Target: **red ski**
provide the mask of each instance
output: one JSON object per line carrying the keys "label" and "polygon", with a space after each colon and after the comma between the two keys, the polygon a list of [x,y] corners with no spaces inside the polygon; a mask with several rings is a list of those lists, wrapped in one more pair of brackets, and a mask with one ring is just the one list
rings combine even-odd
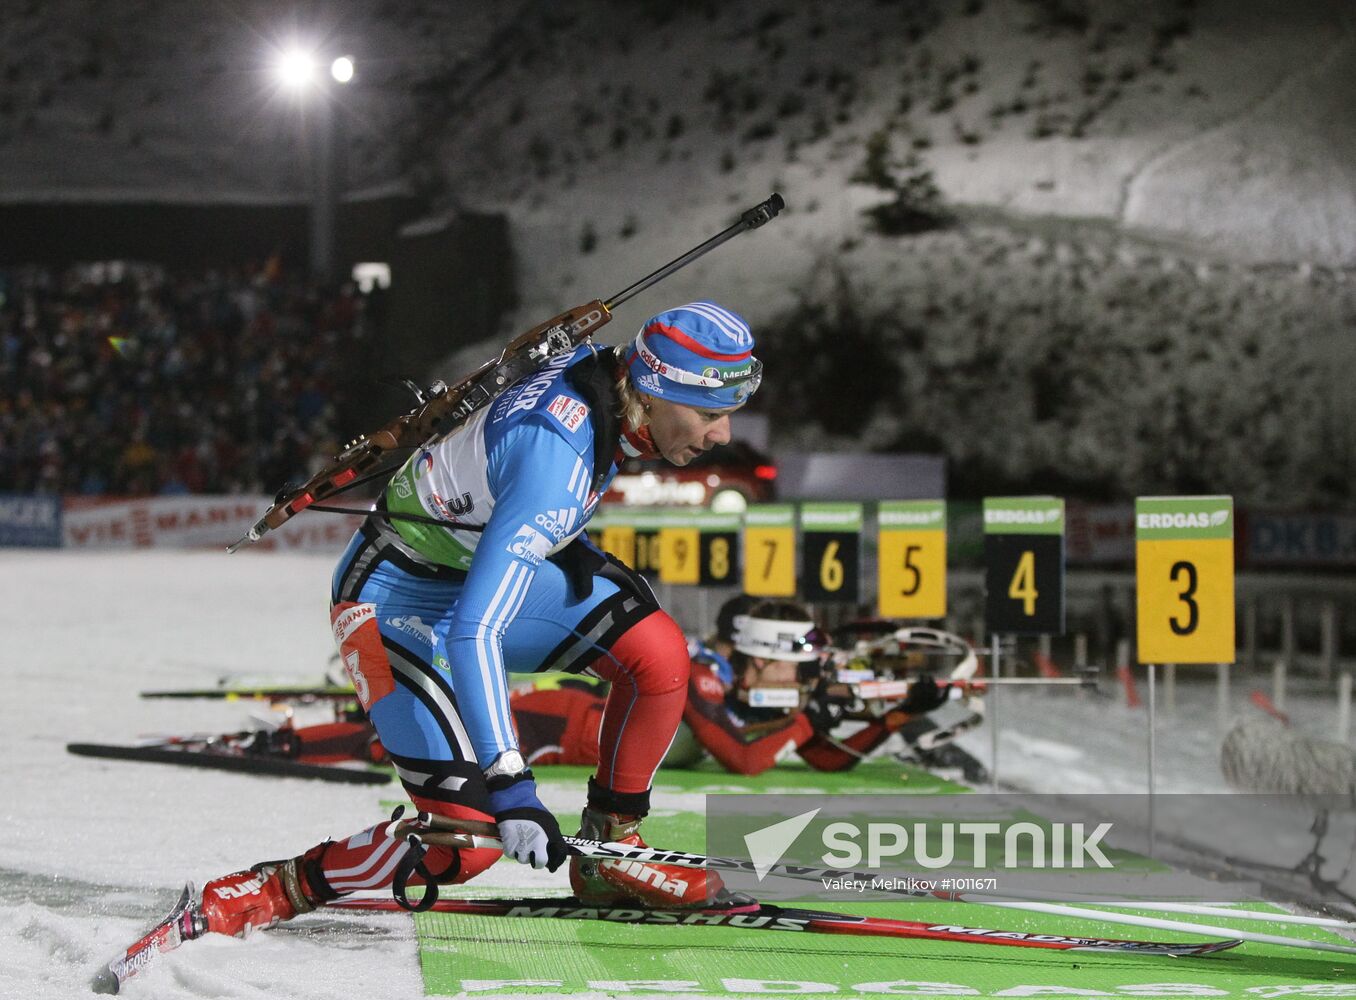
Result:
{"label": "red ski", "polygon": [[124,983],[162,953],[177,948],[183,941],[192,939],[203,933],[195,919],[196,915],[193,906],[194,886],[190,883],[185,885],[178,901],[170,913],[122,953],[112,959],[99,969],[91,983],[91,990],[101,994],[117,994]]}
{"label": "red ski", "polygon": [[[1203,956],[1230,949],[1242,943],[1234,938],[1196,942],[1159,942],[1139,940],[1074,937],[855,915],[760,904],[753,908],[685,910],[587,906],[570,897],[503,899],[438,899],[430,911],[492,917],[598,920],[636,925],[722,927],[737,929],[889,937],[1058,950],[1185,957]],[[130,947],[97,970],[90,987],[97,993],[117,994],[123,984],[160,955],[205,933],[194,906],[193,885],[187,884],[173,910]],[[409,912],[390,897],[348,897],[327,904],[329,908],[389,912]]]}
{"label": "red ski", "polygon": [[[1195,942],[1173,942],[1077,937],[1001,930],[783,907],[773,904],[761,904],[752,910],[670,910],[639,908],[587,906],[572,898],[549,897],[513,899],[438,899],[430,911],[483,916],[560,919],[593,919],[628,924],[678,926],[719,926],[748,929],[919,939],[1058,950],[1143,954],[1179,957],[1208,955],[1238,946],[1241,940],[1230,939]],[[344,898],[327,905],[334,908],[393,911],[403,909],[391,898]]]}

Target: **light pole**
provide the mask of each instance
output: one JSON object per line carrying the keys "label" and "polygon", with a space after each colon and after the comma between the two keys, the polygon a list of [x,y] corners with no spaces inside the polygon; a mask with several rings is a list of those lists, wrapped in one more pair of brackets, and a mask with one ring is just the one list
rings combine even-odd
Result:
{"label": "light pole", "polygon": [[319,60],[313,53],[301,48],[292,48],[281,54],[276,67],[279,80],[301,100],[307,101],[304,108],[310,112],[304,131],[310,168],[309,261],[312,278],[327,284],[336,278],[338,218],[339,201],[345,184],[346,139],[342,110],[336,89],[353,81],[355,69],[352,57],[341,55],[333,60],[325,73],[319,72]]}

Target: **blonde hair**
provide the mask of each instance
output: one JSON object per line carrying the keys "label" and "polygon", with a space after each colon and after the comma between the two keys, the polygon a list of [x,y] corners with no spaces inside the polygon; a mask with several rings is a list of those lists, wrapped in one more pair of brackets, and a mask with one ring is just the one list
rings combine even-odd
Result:
{"label": "blonde hair", "polygon": [[626,429],[636,430],[648,423],[648,414],[646,405],[630,378],[629,369],[622,367],[616,381],[616,388],[620,406],[620,413]]}

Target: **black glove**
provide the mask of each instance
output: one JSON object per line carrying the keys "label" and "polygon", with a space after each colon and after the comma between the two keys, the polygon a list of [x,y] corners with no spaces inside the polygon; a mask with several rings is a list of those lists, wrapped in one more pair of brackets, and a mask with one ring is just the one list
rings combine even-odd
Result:
{"label": "black glove", "polygon": [[606,555],[586,541],[584,535],[580,535],[548,559],[563,570],[569,583],[571,592],[576,600],[583,601],[592,595],[593,587],[593,578],[606,564]]}
{"label": "black glove", "polygon": [[511,777],[499,776],[489,780],[490,801],[505,855],[538,869],[544,867],[553,872],[563,864],[570,853],[555,818],[540,802],[532,775],[529,769]]}
{"label": "black glove", "polygon": [[803,710],[814,731],[818,733],[829,733],[842,721],[844,714],[844,706],[839,702],[830,698],[827,692],[827,683],[822,681],[813,689]]}
{"label": "black glove", "polygon": [[926,714],[942,705],[947,699],[949,686],[939,686],[931,675],[924,674],[917,678],[910,686],[907,694],[899,706],[899,709],[912,715]]}

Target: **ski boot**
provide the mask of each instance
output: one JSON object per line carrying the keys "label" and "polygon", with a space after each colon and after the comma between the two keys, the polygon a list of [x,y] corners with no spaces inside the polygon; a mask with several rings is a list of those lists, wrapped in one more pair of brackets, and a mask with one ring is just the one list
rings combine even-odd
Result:
{"label": "ski boot", "polygon": [[[619,861],[572,858],[570,865],[570,885],[582,903],[600,906],[638,904],[657,909],[719,909],[751,912],[759,906],[749,895],[728,891],[718,873],[702,869],[639,861]],[[644,847],[648,846],[639,835],[640,817],[627,817],[586,807],[583,812],[578,837],[585,839]]]}
{"label": "ski boot", "polygon": [[299,914],[311,912],[319,905],[338,896],[324,882],[318,862],[327,844],[320,844],[301,856],[283,861],[266,862],[210,881],[203,888],[201,900],[194,915],[194,938],[208,932],[245,938],[255,930],[270,928]]}

